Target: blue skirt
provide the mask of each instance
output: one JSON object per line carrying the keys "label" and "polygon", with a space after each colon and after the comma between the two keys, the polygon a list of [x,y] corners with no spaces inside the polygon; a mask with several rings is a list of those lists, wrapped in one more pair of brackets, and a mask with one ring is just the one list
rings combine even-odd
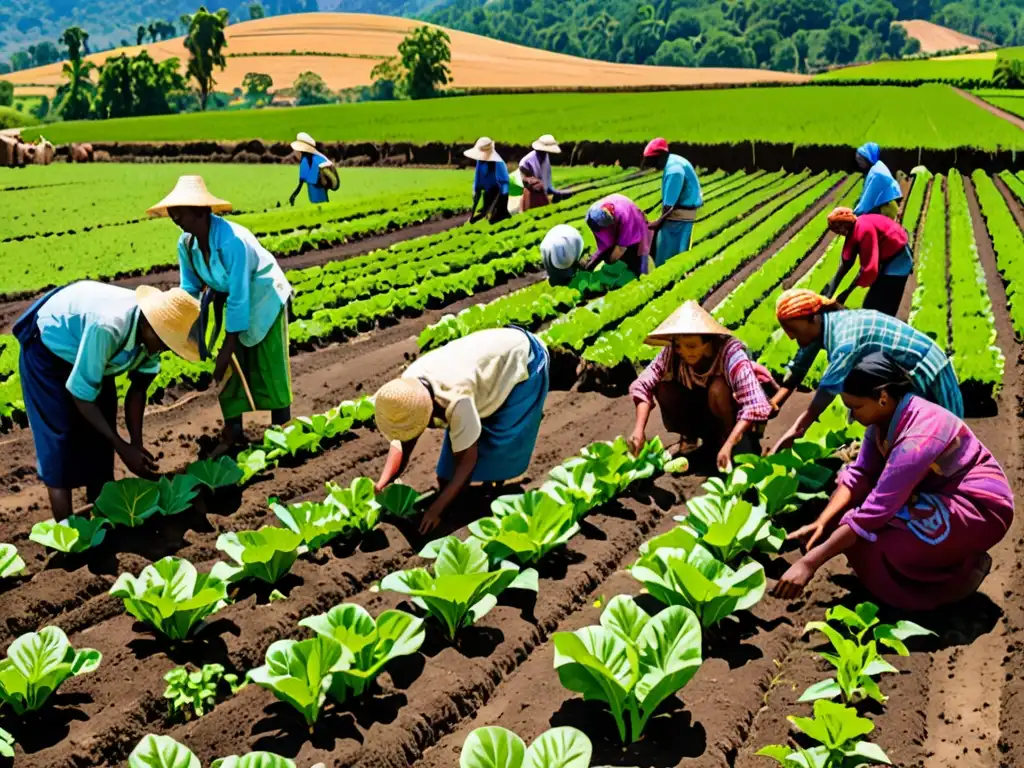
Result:
{"label": "blue skirt", "polygon": [[690,246],[694,222],[666,221],[658,231],[655,252],[655,266],[661,266],[669,259],[688,250]]}
{"label": "blue skirt", "polygon": [[[523,331],[529,337],[532,355],[528,378],[515,387],[501,407],[494,413],[482,420],[482,433],[477,443],[478,459],[471,478],[471,482],[500,482],[512,479],[525,473],[529,465],[539,432],[544,405],[549,388],[549,356],[546,348],[534,334]],[[454,459],[449,434],[447,430],[436,471],[439,478],[450,480],[454,472]]]}
{"label": "blue skirt", "polygon": [[[39,300],[16,324],[14,330],[20,344],[19,370],[26,412],[32,433],[37,459],[37,471],[41,481],[49,488],[72,489],[85,486],[95,490],[114,478],[114,446],[96,431],[80,412],[66,386],[73,366],[49,350],[41,340],[36,323],[39,308],[52,293]],[[118,402],[115,377],[106,377],[96,403],[104,417],[112,426],[116,425]]]}

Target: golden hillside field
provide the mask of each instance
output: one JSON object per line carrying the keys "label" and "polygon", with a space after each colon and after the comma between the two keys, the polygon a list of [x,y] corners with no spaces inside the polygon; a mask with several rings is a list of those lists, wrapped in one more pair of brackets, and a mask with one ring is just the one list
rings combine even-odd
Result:
{"label": "golden hillside field", "polygon": [[906,31],[909,37],[919,39],[922,53],[932,53],[945,50],[952,50],[964,47],[975,49],[983,42],[980,38],[975,37],[923,20],[907,20],[909,21],[898,22]]}
{"label": "golden hillside field", "polygon": [[[227,31],[229,60],[226,70],[217,74],[217,90],[228,91],[240,86],[245,73],[258,72],[272,75],[276,88],[289,87],[301,72],[311,70],[321,75],[332,90],[370,84],[370,72],[379,59],[397,54],[398,43],[418,22],[400,18],[359,14],[321,13],[280,16],[231,25]],[[452,69],[456,88],[523,87],[627,86],[762,82],[767,81],[796,82],[808,79],[800,75],[749,69],[652,67],[595,61],[529,48],[449,29],[452,40]],[[61,63],[17,72],[4,76],[18,87],[18,95],[50,92],[61,83]],[[132,55],[144,47],[156,60],[186,56],[181,37],[168,41],[95,54],[87,58],[101,65],[107,57],[124,52]],[[305,53],[328,53],[379,58],[301,55]],[[257,55],[293,52],[297,55],[277,56]]]}

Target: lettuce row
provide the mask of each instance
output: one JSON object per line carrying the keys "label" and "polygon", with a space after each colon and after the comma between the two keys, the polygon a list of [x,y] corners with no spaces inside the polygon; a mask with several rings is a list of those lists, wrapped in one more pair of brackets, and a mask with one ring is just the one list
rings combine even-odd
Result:
{"label": "lettuce row", "polygon": [[[1006,287],[1009,313],[1017,337],[1024,337],[1024,235],[1013,216],[1006,201],[989,176],[979,169],[971,176],[983,216],[995,250],[997,266]],[[1010,173],[1001,177],[1006,180]]]}
{"label": "lettuce row", "polygon": [[945,179],[941,174],[934,178],[920,240],[917,245],[915,271],[917,286],[913,294],[911,310],[908,319],[910,325],[929,336],[944,352],[950,349],[948,325],[949,321],[949,293],[947,287],[947,259]]}

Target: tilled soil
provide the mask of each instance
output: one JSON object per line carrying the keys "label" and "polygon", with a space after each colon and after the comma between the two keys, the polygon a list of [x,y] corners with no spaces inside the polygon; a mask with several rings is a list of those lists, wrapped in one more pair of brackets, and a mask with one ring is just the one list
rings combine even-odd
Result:
{"label": "tilled soil", "polygon": [[[540,594],[506,592],[498,606],[451,647],[432,626],[421,654],[391,663],[373,694],[341,707],[329,703],[312,735],[295,712],[252,684],[199,720],[182,726],[166,723],[162,676],[175,665],[215,661],[241,673],[262,663],[267,646],[281,637],[298,636],[297,621],[344,601],[356,602],[373,612],[406,604],[401,596],[372,590],[373,584],[393,570],[423,563],[415,554],[424,542],[410,522],[384,523],[361,542],[336,545],[303,557],[279,587],[288,599],[271,603],[265,590],[243,591],[192,641],[171,646],[131,619],[106,592],[120,571],[134,571],[168,553],[187,557],[203,570],[218,557],[216,538],[222,531],[248,529],[273,521],[265,499],[272,494],[286,501],[321,497],[323,482],[379,473],[387,446],[378,434],[366,428],[311,460],[277,469],[243,490],[207,500],[203,509],[148,524],[138,531],[115,531],[87,558],[48,556],[26,538],[32,523],[48,517],[44,491],[34,476],[29,433],[14,432],[0,453],[0,540],[16,543],[29,564],[29,577],[6,583],[0,605],[0,649],[20,633],[51,624],[65,628],[75,646],[97,647],[105,656],[97,672],[68,681],[39,717],[3,722],[21,744],[17,767],[120,766],[136,742],[149,732],[168,733],[189,746],[205,764],[216,757],[263,748],[293,757],[299,765],[452,767],[468,732],[481,725],[502,724],[529,740],[554,725],[583,727],[595,743],[594,765],[647,766],[758,766],[757,748],[789,739],[787,715],[810,713],[795,701],[807,686],[827,676],[827,666],[813,654],[817,641],[801,639],[802,626],[839,602],[849,605],[864,598],[840,557],[820,572],[800,600],[788,605],[767,596],[751,613],[705,633],[704,664],[689,685],[650,724],[643,740],[626,748],[617,742],[614,721],[599,707],[563,690],[552,667],[551,634],[596,623],[602,605],[617,594],[641,594],[640,585],[625,572],[643,541],[672,526],[708,470],[702,464],[682,478],[662,477],[588,517],[579,536],[540,565]],[[868,711],[878,727],[872,736],[899,766],[1011,766],[1024,764],[1020,677],[1024,612],[1015,596],[1024,590],[1018,561],[1024,544],[1019,523],[993,553],[994,567],[980,594],[958,607],[914,619],[938,632],[938,638],[915,642],[912,657],[891,659],[902,672],[883,681],[889,704]],[[441,312],[428,313],[367,335],[293,358],[297,413],[315,412],[372,390],[397,373],[416,352],[415,335]],[[634,421],[632,401],[574,389],[550,393],[538,446],[522,485],[540,483],[548,469],[589,442],[627,432]],[[968,194],[1008,368],[997,416],[968,422],[1001,461],[1018,492],[1022,476],[1018,415],[1022,371],[991,249],[969,185]],[[179,469],[194,457],[197,438],[215,431],[218,404],[209,392],[148,418],[147,433],[157,435],[163,469]],[[490,496],[474,489],[447,515],[436,535],[465,532],[466,522],[485,513]],[[441,435],[427,435],[405,478],[417,488],[430,485]],[[808,399],[799,396],[769,428],[766,445],[785,429]],[[782,558],[765,559],[770,584],[798,554],[790,548]],[[538,278],[524,277],[447,310],[495,297]],[[665,433],[655,413],[648,434]],[[658,607],[642,595],[639,601],[654,612]]]}

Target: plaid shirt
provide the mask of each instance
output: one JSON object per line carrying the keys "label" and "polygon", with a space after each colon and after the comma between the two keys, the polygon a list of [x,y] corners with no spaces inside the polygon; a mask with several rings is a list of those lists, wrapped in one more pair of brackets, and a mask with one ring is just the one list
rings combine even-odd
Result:
{"label": "plaid shirt", "polygon": [[945,354],[929,337],[894,317],[872,310],[845,310],[823,314],[823,327],[820,339],[799,351],[790,364],[789,375],[797,381],[803,381],[819,350],[824,348],[828,357],[828,365],[818,388],[835,395],[840,392],[847,376],[853,367],[868,354],[882,352],[908,372],[911,380],[923,393],[950,361]]}

